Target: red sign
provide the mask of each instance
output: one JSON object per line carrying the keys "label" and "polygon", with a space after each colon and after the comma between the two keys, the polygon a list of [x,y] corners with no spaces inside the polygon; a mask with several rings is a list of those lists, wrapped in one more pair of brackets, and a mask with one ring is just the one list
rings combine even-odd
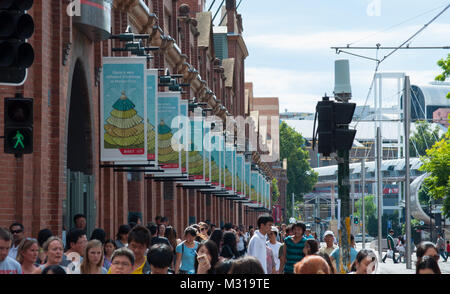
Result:
{"label": "red sign", "polygon": [[383,190],[383,194],[398,194],[399,192],[399,188],[384,188]]}
{"label": "red sign", "polygon": [[120,149],[121,154],[126,155],[137,155],[144,154],[145,151],[144,148],[140,148],[136,149]]}
{"label": "red sign", "polygon": [[279,205],[274,205],[273,208],[272,214],[274,218],[275,223],[281,223],[282,214],[281,213],[281,206]]}

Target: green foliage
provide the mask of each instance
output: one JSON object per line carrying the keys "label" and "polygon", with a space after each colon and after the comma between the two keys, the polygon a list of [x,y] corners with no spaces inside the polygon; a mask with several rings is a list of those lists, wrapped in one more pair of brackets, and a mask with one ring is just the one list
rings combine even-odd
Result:
{"label": "green foliage", "polygon": [[272,181],[272,203],[276,203],[278,201],[280,194],[278,186],[278,182],[276,178],[273,178]]}
{"label": "green foliage", "polygon": [[[442,68],[443,72],[443,73],[434,78],[436,79],[434,80],[440,81],[444,81],[448,78],[450,77],[450,55],[449,53],[446,60],[442,59],[441,59],[436,63]],[[450,93],[448,93],[447,96],[448,99],[450,99]]]}
{"label": "green foliage", "polygon": [[293,192],[296,200],[302,200],[305,193],[311,192],[318,179],[318,174],[312,170],[308,160],[309,158],[309,154],[305,147],[305,139],[298,133],[284,122],[282,122],[280,126],[280,158],[287,158],[287,177],[288,177],[287,194],[288,198]]}
{"label": "green foliage", "polygon": [[446,217],[450,217],[450,128],[445,135],[445,137],[426,151],[426,156],[421,157],[422,162],[424,163],[420,168],[420,170],[430,173],[430,176],[426,178],[424,182],[431,196],[436,200],[443,199],[443,212]]}
{"label": "green foliage", "polygon": [[426,155],[426,150],[435,144],[439,139],[439,128],[437,125],[432,131],[431,124],[426,121],[418,121],[415,123],[416,127],[415,131],[410,137],[410,157],[417,157]]}
{"label": "green foliage", "polygon": [[428,205],[430,200],[430,195],[429,190],[426,185],[422,185],[419,191],[419,201],[421,205]]}
{"label": "green foliage", "polygon": [[[367,224],[369,220],[370,215],[375,216],[376,216],[376,212],[375,197],[374,195],[367,195],[364,197],[365,203],[365,219]],[[358,199],[355,203],[356,213],[355,211],[355,216],[357,216],[362,222],[362,215],[361,211],[362,205],[362,199]]]}

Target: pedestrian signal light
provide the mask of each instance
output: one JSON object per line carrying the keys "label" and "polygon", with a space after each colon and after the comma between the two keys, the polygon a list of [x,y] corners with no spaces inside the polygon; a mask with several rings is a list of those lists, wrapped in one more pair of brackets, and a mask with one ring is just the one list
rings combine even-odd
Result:
{"label": "pedestrian signal light", "polygon": [[4,152],[8,154],[16,154],[16,156],[20,156],[22,154],[28,154],[33,152],[33,98],[25,98],[21,97],[21,94],[17,94],[15,98],[5,98],[4,127]]}
{"label": "pedestrian signal light", "polygon": [[358,217],[354,217],[354,224],[359,224],[359,220]]}

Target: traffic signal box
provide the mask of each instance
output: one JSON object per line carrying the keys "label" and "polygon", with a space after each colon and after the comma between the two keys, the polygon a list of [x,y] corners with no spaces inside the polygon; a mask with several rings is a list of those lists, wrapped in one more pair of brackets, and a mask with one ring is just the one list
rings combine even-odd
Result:
{"label": "traffic signal box", "polygon": [[348,129],[348,124],[351,122],[356,105],[355,103],[349,103],[330,101],[328,97],[324,96],[322,101],[319,101],[316,107],[316,110],[318,114],[318,152],[324,156],[328,156],[338,150],[350,150],[352,146],[354,138],[356,134],[356,130],[352,130]]}
{"label": "traffic signal box", "polygon": [[12,98],[5,98],[4,107],[4,153],[13,154],[19,156],[22,154],[28,154],[33,152],[33,98],[24,98],[19,94]]}
{"label": "traffic signal box", "polygon": [[34,58],[34,52],[33,47],[25,41],[32,36],[34,32],[34,22],[32,17],[25,12],[33,6],[33,0],[0,0],[0,84],[13,85],[22,85],[26,78],[27,68],[33,64]]}

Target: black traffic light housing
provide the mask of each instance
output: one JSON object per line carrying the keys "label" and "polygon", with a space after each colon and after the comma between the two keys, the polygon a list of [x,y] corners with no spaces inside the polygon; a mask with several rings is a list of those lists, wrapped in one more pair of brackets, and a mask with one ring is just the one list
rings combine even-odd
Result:
{"label": "black traffic light housing", "polygon": [[33,98],[23,98],[21,94],[16,94],[16,97],[12,98],[5,98],[4,106],[4,153],[11,154],[15,154],[18,158],[23,154],[28,154],[33,152]]}
{"label": "black traffic light housing", "polygon": [[313,147],[314,149],[316,137],[318,138],[318,152],[324,156],[328,156],[338,150],[350,150],[352,146],[354,138],[356,134],[356,130],[352,130],[348,129],[348,125],[351,121],[356,107],[356,103],[351,103],[330,101],[326,95],[322,100],[317,103],[316,110],[316,115],[318,118],[317,136],[313,136]]}
{"label": "black traffic light housing", "polygon": [[33,47],[25,41],[32,36],[34,32],[34,23],[33,18],[26,12],[33,6],[33,0],[2,0],[0,3],[0,84],[13,85],[20,85],[24,83],[27,75],[27,68],[33,64],[34,60],[34,52]]}
{"label": "black traffic light housing", "polygon": [[359,220],[358,217],[354,217],[354,224],[359,224]]}

